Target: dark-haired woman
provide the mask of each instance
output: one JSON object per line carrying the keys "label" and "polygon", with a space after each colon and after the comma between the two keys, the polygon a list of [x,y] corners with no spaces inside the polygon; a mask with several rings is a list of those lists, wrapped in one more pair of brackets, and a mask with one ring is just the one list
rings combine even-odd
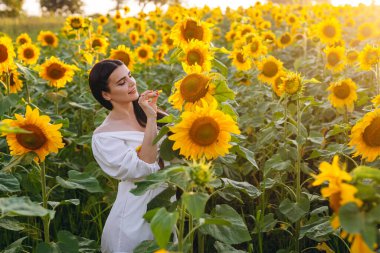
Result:
{"label": "dark-haired woman", "polygon": [[92,93],[99,103],[110,111],[103,123],[94,131],[92,139],[92,148],[94,157],[104,172],[120,181],[117,196],[104,227],[101,242],[102,253],[120,253],[133,252],[133,249],[143,241],[154,239],[149,224],[143,218],[147,207],[147,203],[166,188],[162,187],[151,190],[140,196],[136,196],[129,192],[135,186],[134,182],[160,169],[158,153],[159,144],[151,144],[158,133],[156,119],[165,116],[163,112],[157,110],[156,102],[159,95],[157,91],[147,90],[139,94],[136,86],[136,82],[128,68],[119,60],[104,60],[95,64],[90,72],[89,83]]}

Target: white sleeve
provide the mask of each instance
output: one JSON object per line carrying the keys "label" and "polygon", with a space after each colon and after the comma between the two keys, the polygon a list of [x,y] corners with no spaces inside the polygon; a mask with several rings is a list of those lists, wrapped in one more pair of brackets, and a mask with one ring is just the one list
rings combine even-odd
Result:
{"label": "white sleeve", "polygon": [[94,157],[97,162],[104,172],[114,178],[123,181],[127,179],[134,179],[146,176],[159,170],[160,168],[157,161],[151,164],[147,163],[139,158],[135,149],[128,145],[124,140],[116,138],[99,136],[93,136],[92,141],[92,148]]}

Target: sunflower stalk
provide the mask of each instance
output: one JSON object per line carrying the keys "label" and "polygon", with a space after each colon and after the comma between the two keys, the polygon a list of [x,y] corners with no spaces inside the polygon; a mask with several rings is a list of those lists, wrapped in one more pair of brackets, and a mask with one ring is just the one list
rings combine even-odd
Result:
{"label": "sunflower stalk", "polygon": [[28,86],[28,80],[25,81],[26,93],[28,105],[29,104],[31,103],[30,97],[30,94]]}
{"label": "sunflower stalk", "polygon": [[186,216],[185,207],[183,202],[182,200],[180,214],[179,224],[179,228],[178,245],[178,250],[179,252],[183,252],[184,234],[185,216]]}
{"label": "sunflower stalk", "polygon": [[[43,203],[43,206],[46,210],[47,208],[48,196],[46,190],[46,171],[45,164],[43,161],[41,164],[42,166],[39,165],[38,162],[34,161],[38,168],[40,172],[41,180],[41,191]],[[48,213],[46,216],[42,217],[43,224],[44,230],[44,239],[45,243],[49,243],[50,241],[50,232],[49,234],[50,218]]]}
{"label": "sunflower stalk", "polygon": [[[301,196],[301,145],[299,142],[297,145],[297,151],[296,172],[296,202],[300,204]],[[300,111],[300,96],[298,92],[297,94],[297,137],[301,136],[300,135],[301,114]],[[301,222],[300,218],[296,223],[295,250],[296,252],[300,252],[300,248],[299,239]]]}

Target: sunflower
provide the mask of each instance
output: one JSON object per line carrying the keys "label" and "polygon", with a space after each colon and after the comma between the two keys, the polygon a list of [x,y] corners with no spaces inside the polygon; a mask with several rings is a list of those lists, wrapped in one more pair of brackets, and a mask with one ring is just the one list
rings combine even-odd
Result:
{"label": "sunflower", "polygon": [[84,26],[84,18],[80,16],[70,16],[66,18],[66,25],[72,29],[73,30],[78,30],[83,28]]}
{"label": "sunflower", "polygon": [[341,26],[338,20],[334,19],[335,18],[331,18],[325,20],[318,24],[318,27],[317,32],[321,41],[327,44],[331,44],[341,39]]}
{"label": "sunflower", "polygon": [[153,58],[153,54],[152,49],[149,45],[145,44],[143,44],[136,48],[136,52],[137,58],[139,61],[139,63],[144,63]]}
{"label": "sunflower", "polygon": [[370,70],[375,64],[379,63],[380,55],[380,49],[377,47],[371,46],[368,43],[359,55],[360,68],[363,70]]}
{"label": "sunflower", "polygon": [[109,21],[107,17],[102,15],[100,15],[97,19],[98,23],[103,26],[104,25],[108,23]]}
{"label": "sunflower", "polygon": [[324,51],[326,55],[326,68],[330,69],[331,71],[335,73],[340,72],[344,69],[345,65],[345,60],[344,47],[337,46],[339,47],[326,47],[324,50]]}
{"label": "sunflower", "polygon": [[233,41],[235,38],[237,34],[236,31],[232,30],[231,30],[227,32],[225,36],[225,39],[229,42]]}
{"label": "sunflower", "polygon": [[268,30],[269,31],[263,31],[265,32],[261,33],[261,36],[265,44],[270,45],[274,44],[276,40],[276,36],[273,32]]}
{"label": "sunflower", "polygon": [[124,33],[126,29],[126,28],[123,22],[121,21],[123,20],[118,19],[120,20],[117,20],[115,21],[116,29],[118,33]]}
{"label": "sunflower", "polygon": [[129,34],[129,38],[131,42],[133,45],[137,44],[137,43],[139,40],[139,33],[136,31],[131,31]]}
{"label": "sunflower", "polygon": [[350,79],[346,79],[340,81],[331,83],[327,90],[330,91],[330,95],[328,97],[329,100],[332,105],[336,108],[344,108],[346,107],[349,112],[352,112],[354,108],[354,103],[357,99],[357,92],[356,94],[357,87],[355,83]]}
{"label": "sunflower", "polygon": [[164,58],[166,54],[167,54],[169,50],[168,49],[164,44],[163,46],[159,47],[155,54],[155,57],[158,62],[165,61],[165,58]]}
{"label": "sunflower", "polygon": [[28,43],[32,43],[32,39],[30,37],[27,33],[23,33],[19,35],[16,39],[16,44],[18,45],[22,45]]}
{"label": "sunflower", "polygon": [[293,72],[289,72],[283,77],[282,78],[282,83],[280,89],[288,94],[291,95],[298,93],[300,91],[302,91],[302,87],[303,88],[300,74]]}
{"label": "sunflower", "polygon": [[256,31],[254,27],[252,25],[248,24],[243,24],[239,26],[238,27],[238,35],[239,37],[243,37],[247,34],[252,33],[256,33]]}
{"label": "sunflower", "polygon": [[46,46],[57,47],[58,45],[58,38],[55,34],[50,31],[40,31],[39,35],[38,35],[37,39],[41,44],[42,46]]}
{"label": "sunflower", "polygon": [[94,50],[97,53],[106,54],[106,53],[109,43],[104,37],[99,36],[95,36],[91,38],[88,38],[86,41],[87,48],[90,50]]}
{"label": "sunflower", "polygon": [[169,50],[173,48],[174,48],[174,41],[169,37],[171,36],[167,35],[165,37],[164,35],[162,40],[164,45],[166,45]]}
{"label": "sunflower", "polygon": [[[22,90],[23,84],[21,80],[19,78],[19,74],[16,68],[13,68],[9,70],[9,75],[10,73],[9,79],[10,93],[17,93]],[[3,75],[2,80],[5,83],[7,81],[5,75]]]}
{"label": "sunflower", "polygon": [[217,109],[217,104],[216,102],[209,105],[204,104],[204,107],[197,107],[194,112],[189,111],[181,113],[181,122],[169,128],[174,134],[168,137],[169,139],[174,141],[173,150],[180,149],[180,154],[188,158],[195,160],[201,159],[205,157],[207,159],[214,159],[218,157],[227,154],[230,147],[231,133],[240,134],[240,131],[235,121],[228,115]]}
{"label": "sunflower", "polygon": [[174,90],[172,95],[167,100],[172,104],[175,109],[182,110],[183,105],[185,111],[194,110],[196,106],[203,106],[205,102],[209,104],[215,101],[215,99],[213,96],[215,92],[215,86],[213,76],[210,74],[204,74],[200,72],[196,72],[185,75],[186,76],[178,81],[174,84]]}
{"label": "sunflower", "polygon": [[152,29],[148,30],[144,35],[144,36],[146,40],[148,45],[153,45],[157,40],[157,33]]}
{"label": "sunflower", "polygon": [[40,55],[40,49],[36,46],[32,44],[26,43],[25,43],[18,48],[18,58],[27,64],[32,65],[32,64],[36,64]]}
{"label": "sunflower", "polygon": [[379,107],[380,105],[380,95],[378,95],[371,100],[371,101],[375,107]]}
{"label": "sunflower", "polygon": [[122,18],[122,17],[119,10],[116,10],[115,17],[114,15],[114,20],[118,20]]}
{"label": "sunflower", "polygon": [[349,145],[356,148],[356,152],[354,156],[362,155],[362,158],[369,162],[374,161],[380,154],[380,109],[375,109],[375,110],[364,115],[364,117],[355,124],[351,130],[350,140]]}
{"label": "sunflower", "polygon": [[7,37],[3,36],[4,37],[0,37],[0,74],[3,72],[5,72],[12,68],[14,64],[14,60],[15,54],[11,39]]}
{"label": "sunflower", "polygon": [[123,9],[125,14],[126,14],[130,12],[130,8],[128,6],[124,6]]}
{"label": "sunflower", "polygon": [[285,71],[282,71],[275,79],[272,83],[272,88],[276,95],[280,97],[282,96],[284,92],[283,87],[284,89],[283,81],[284,77],[285,79],[287,75]]}
{"label": "sunflower", "polygon": [[280,36],[277,41],[277,46],[281,48],[284,48],[290,45],[293,41],[291,34],[288,32],[286,32]]}
{"label": "sunflower", "polygon": [[209,24],[194,18],[189,17],[182,20],[184,21],[179,22],[174,26],[170,37],[173,39],[175,45],[179,45],[180,46],[188,44],[192,39],[198,40],[203,42],[207,44],[211,41],[212,33],[210,29],[211,25]]}
{"label": "sunflower", "polygon": [[50,86],[59,88],[64,87],[66,83],[72,81],[72,79],[74,75],[74,70],[78,70],[78,68],[72,65],[69,65],[62,62],[57,58],[53,56],[52,57],[44,62],[40,67],[39,75],[44,79],[48,81],[48,85]]}
{"label": "sunflower", "polygon": [[372,23],[364,23],[359,26],[358,31],[357,38],[360,40],[365,40],[370,38],[374,36],[375,32],[376,29],[374,24]]}
{"label": "sunflower", "polygon": [[348,51],[347,51],[346,55],[347,63],[350,65],[354,65],[357,61],[359,56],[359,52],[357,50],[353,49],[352,49]]}
{"label": "sunflower", "polygon": [[233,50],[229,58],[232,58],[232,66],[233,64],[236,68],[237,69],[241,71],[245,71],[251,69],[251,59],[246,56],[243,50]]}
{"label": "sunflower", "polygon": [[261,37],[257,36],[254,36],[250,38],[248,44],[244,46],[243,47],[243,51],[247,53],[248,56],[255,58],[257,58],[262,55],[266,55],[267,53],[267,48],[262,42],[262,41]]}
{"label": "sunflower", "polygon": [[62,136],[59,130],[62,126],[62,124],[50,124],[50,118],[44,114],[40,116],[38,108],[33,110],[27,104],[25,117],[16,113],[15,116],[16,120],[8,119],[3,120],[2,122],[13,127],[18,127],[31,132],[32,133],[13,133],[3,134],[6,138],[10,151],[10,155],[22,155],[29,152],[35,152],[38,157],[34,158],[36,162],[40,161],[43,162],[49,153],[57,153],[59,148],[63,148],[64,144],[62,141]]}
{"label": "sunflower", "polygon": [[186,46],[185,44],[183,48],[184,54],[184,56],[182,60],[182,64],[183,68],[186,73],[190,73],[194,71],[194,69],[199,69],[199,71],[210,71],[211,69],[211,62],[213,58],[213,54],[209,51],[209,47],[208,45],[197,40],[191,40]]}
{"label": "sunflower", "polygon": [[111,49],[110,59],[117,59],[122,61],[128,68],[128,69],[132,71],[134,67],[135,61],[135,56],[133,52],[129,48],[124,45],[120,45],[115,49]]}
{"label": "sunflower", "polygon": [[259,80],[265,83],[272,84],[273,82],[281,72],[283,67],[283,63],[279,60],[272,56],[270,56],[257,63],[258,64],[258,68],[260,72],[258,76]]}

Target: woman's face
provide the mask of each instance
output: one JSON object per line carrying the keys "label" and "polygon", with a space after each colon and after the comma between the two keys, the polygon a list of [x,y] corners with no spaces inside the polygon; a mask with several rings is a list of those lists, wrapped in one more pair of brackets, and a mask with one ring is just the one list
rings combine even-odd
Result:
{"label": "woman's face", "polygon": [[104,92],[103,90],[103,95],[105,99],[110,99],[112,103],[124,103],[133,101],[138,99],[139,95],[136,86],[136,81],[132,76],[130,70],[123,64],[116,68],[110,75],[108,80],[109,92]]}

